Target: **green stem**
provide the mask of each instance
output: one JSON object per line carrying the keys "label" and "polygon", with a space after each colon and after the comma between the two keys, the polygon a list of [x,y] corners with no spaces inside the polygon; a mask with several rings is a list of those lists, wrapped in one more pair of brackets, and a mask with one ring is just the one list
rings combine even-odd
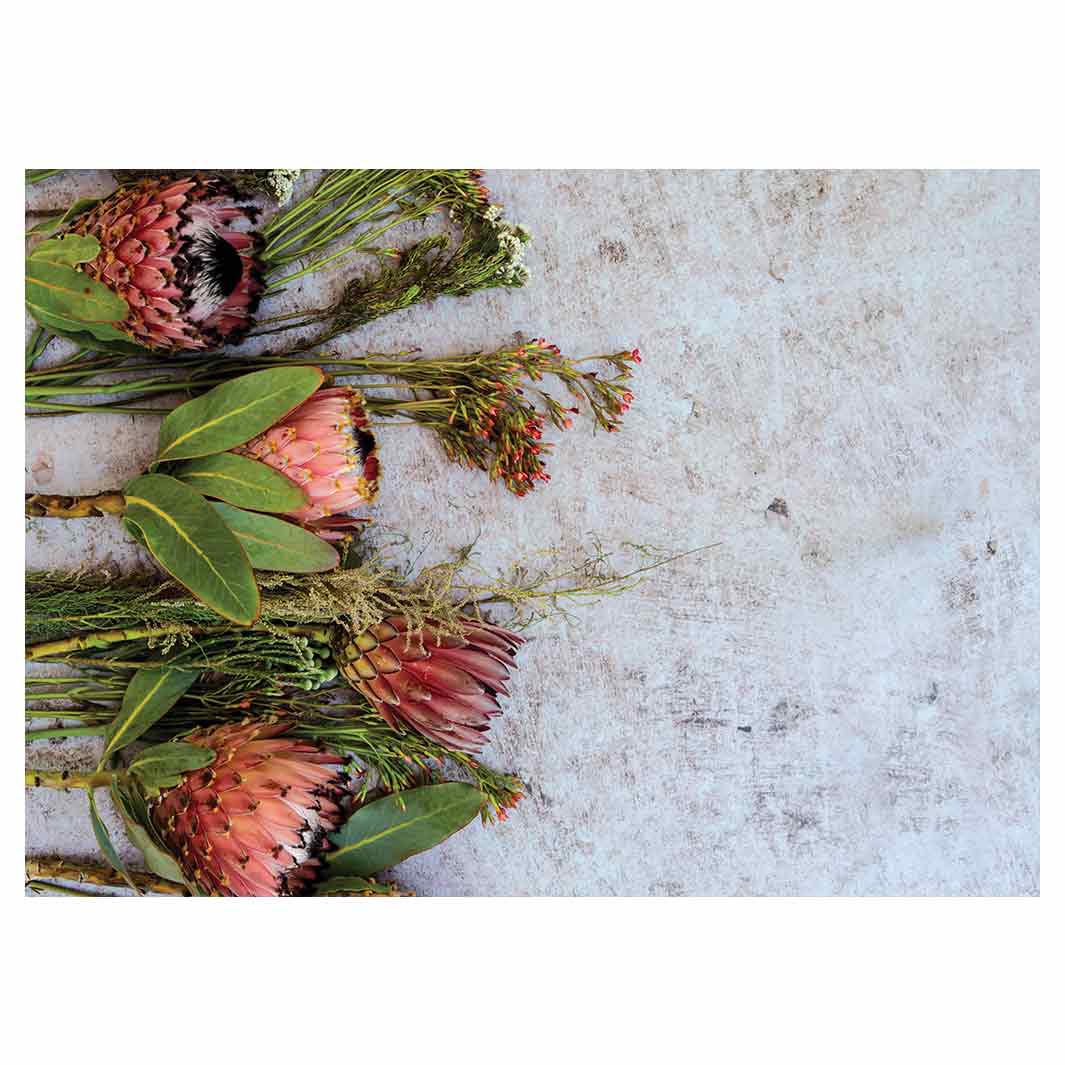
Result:
{"label": "green stem", "polygon": [[[106,733],[108,726],[104,725],[97,726],[82,726],[63,728],[56,728],[33,730],[26,731],[25,736],[27,743],[41,740],[64,738],[102,736]],[[48,716],[63,716],[63,712],[56,714],[51,714]]]}
{"label": "green stem", "polygon": [[[78,636],[35,644],[26,648],[25,657],[28,662],[68,655],[73,652],[106,648],[114,644],[169,635],[181,635],[200,636],[234,631],[235,627],[231,625],[205,626],[190,626],[186,622],[152,627],[126,628],[99,631]],[[237,630],[241,633],[270,631],[310,637],[327,644],[330,637],[329,627],[321,625],[296,625],[292,626],[260,626],[242,627]],[[121,668],[131,668],[132,663],[125,663]]]}
{"label": "green stem", "polygon": [[167,408],[141,408],[107,404],[94,405],[90,404],[61,404],[45,402],[35,402],[31,405],[42,409],[26,413],[28,417],[47,417],[64,414],[109,413],[118,414],[149,415],[163,417],[170,412]]}
{"label": "green stem", "polygon": [[26,171],[25,182],[26,185],[35,185],[51,177],[64,172],[64,167],[57,169],[35,169]]}
{"label": "green stem", "polygon": [[42,326],[38,326],[31,335],[26,347],[25,366],[26,370],[30,370],[38,358],[42,355],[53,338]]}
{"label": "green stem", "polygon": [[231,631],[232,626],[214,626],[203,628],[192,628],[184,623],[154,627],[129,628],[101,631],[78,636],[35,644],[26,648],[25,657],[28,662],[84,650],[102,649],[117,643],[161,636],[188,633],[200,634]]}
{"label": "green stem", "polygon": [[[28,399],[39,396],[44,397],[68,395],[109,395],[122,394],[131,390],[129,382],[120,382],[110,385],[94,385],[76,386],[66,385],[44,386],[31,386],[26,388],[25,393]],[[167,392],[175,390],[175,382],[167,376],[141,379],[136,384],[136,391],[149,393],[154,392]]]}

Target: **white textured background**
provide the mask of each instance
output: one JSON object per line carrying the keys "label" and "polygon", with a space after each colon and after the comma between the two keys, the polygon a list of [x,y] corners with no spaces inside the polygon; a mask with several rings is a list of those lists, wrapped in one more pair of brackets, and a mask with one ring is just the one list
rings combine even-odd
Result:
{"label": "white textured background", "polygon": [[[521,500],[446,462],[429,435],[403,428],[381,428],[385,483],[375,515],[380,526],[408,532],[426,562],[478,537],[486,566],[549,546],[576,547],[588,533],[682,549],[720,540],[721,546],[654,574],[640,589],[582,612],[578,622],[533,629],[505,717],[497,720],[486,759],[525,778],[530,796],[504,826],[472,826],[435,851],[403,863],[397,878],[420,893],[461,895],[1030,894],[1039,893],[1038,176],[1031,172],[488,172],[486,180],[509,217],[532,228],[530,284],[400,312],[335,343],[338,351],[422,349],[428,354],[487,349],[541,333],[575,356],[639,345],[645,357],[623,433],[610,437],[581,426],[559,439],[549,487]],[[158,421],[138,416],[90,416],[30,422],[27,429],[26,490],[85,492],[120,486],[152,457]],[[28,523],[26,567],[141,563],[114,520]],[[83,796],[27,792],[27,852],[93,854]],[[82,171],[29,190],[31,206],[50,207],[111,186],[107,174]],[[68,742],[31,747],[37,765],[88,764],[88,751]]]}

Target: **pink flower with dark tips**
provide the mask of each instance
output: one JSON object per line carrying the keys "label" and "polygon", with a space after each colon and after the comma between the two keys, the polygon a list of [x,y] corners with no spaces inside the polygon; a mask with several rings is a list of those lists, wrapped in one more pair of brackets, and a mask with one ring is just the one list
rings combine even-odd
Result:
{"label": "pink flower with dark tips", "polygon": [[362,394],[352,387],[322,388],[265,433],[234,449],[235,453],[260,461],[283,473],[304,491],[306,504],[286,515],[329,541],[345,540],[363,519],[352,517],[349,512],[372,503],[378,493],[380,470],[375,438],[370,431]]}
{"label": "pink flower with dark tips", "polygon": [[192,177],[180,180],[150,179],[120,189],[70,224],[69,232],[96,238],[102,247],[96,259],[79,266],[85,273],[121,296],[129,308],[126,318],[116,326],[142,347],[170,351],[207,350],[239,342],[250,329],[265,284],[257,257],[262,240],[253,230],[259,210],[242,199],[229,183],[218,178]]}

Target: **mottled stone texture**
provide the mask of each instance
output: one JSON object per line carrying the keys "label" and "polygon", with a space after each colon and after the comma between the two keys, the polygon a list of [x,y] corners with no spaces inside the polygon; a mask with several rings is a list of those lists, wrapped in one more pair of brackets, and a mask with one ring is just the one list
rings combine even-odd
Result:
{"label": "mottled stone texture", "polygon": [[[416,308],[376,323],[336,347],[456,353],[543,334],[574,355],[638,345],[645,354],[623,434],[607,437],[581,425],[558,442],[550,486],[521,501],[447,462],[431,438],[405,428],[382,429],[385,482],[376,514],[381,528],[407,532],[424,562],[477,538],[486,566],[548,546],[576,547],[588,533],[679,549],[719,545],[652,574],[638,590],[537,630],[522,656],[522,670],[487,757],[529,781],[529,798],[504,826],[468,829],[435,851],[404,863],[399,878],[420,893],[518,895],[1034,894],[1038,892],[1038,386],[1039,181],[1036,173],[852,172],[487,172],[493,195],[534,232],[529,286]],[[138,416],[34,421],[27,430],[27,485],[54,491],[104,489],[137,471],[152,451],[157,422]],[[136,560],[114,521],[31,524],[26,566]],[[93,847],[82,796],[33,795],[28,802],[28,849],[88,854]],[[32,200],[47,205],[104,182],[91,172],[37,187]],[[71,748],[50,747],[38,760],[67,765]]]}

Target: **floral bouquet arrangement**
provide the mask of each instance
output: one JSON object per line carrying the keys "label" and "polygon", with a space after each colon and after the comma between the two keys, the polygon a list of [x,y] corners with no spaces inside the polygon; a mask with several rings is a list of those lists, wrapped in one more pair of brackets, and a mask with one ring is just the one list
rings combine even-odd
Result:
{"label": "floral bouquet arrangement", "polygon": [[[478,816],[486,823],[505,819],[524,794],[522,782],[477,760],[525,642],[519,633],[486,620],[485,611],[505,604],[518,627],[565,610],[568,603],[619,593],[668,560],[650,555],[638,568],[620,574],[601,550],[577,562],[532,573],[519,565],[510,577],[479,585],[464,578],[468,558],[432,568],[407,581],[377,560],[324,574],[274,576],[263,579],[261,617],[253,628],[219,624],[212,610],[171,581],[31,573],[26,584],[27,661],[63,669],[63,674],[26,678],[27,742],[93,736],[104,744],[96,769],[79,774],[27,768],[26,786],[85,790],[92,827],[108,866],[61,861],[29,863],[36,890],[54,879],[172,893],[245,895],[394,893],[373,875],[443,840]],[[106,789],[152,876],[134,875],[123,863],[98,812],[95,791]],[[64,722],[38,728],[42,718]]]}
{"label": "floral bouquet arrangement", "polygon": [[[443,295],[466,295],[484,288],[521,286],[529,277],[521,256],[528,232],[504,222],[476,170],[329,170],[310,193],[260,226],[260,209],[227,174],[216,172],[167,173],[136,178],[102,200],[82,199],[35,227],[30,235],[47,237],[32,249],[26,261],[26,305],[41,329],[30,350],[40,346],[45,332],[69,338],[88,350],[138,355],[150,351],[174,354],[218,349],[244,339],[302,328],[318,330],[299,349],[319,346],[379,316]],[[351,279],[333,304],[257,319],[262,300],[357,252],[385,265]],[[459,232],[431,235],[403,249],[381,244],[395,227],[442,213],[457,224]]]}
{"label": "floral bouquet arrangement", "polygon": [[[27,861],[31,889],[70,892],[124,885],[136,891],[207,895],[395,894],[377,875],[445,839],[477,817],[486,823],[505,818],[522,796],[522,782],[478,760],[509,689],[528,623],[595,596],[618,593],[667,560],[654,555],[630,572],[617,573],[602,551],[560,568],[477,584],[465,578],[468,557],[406,579],[378,558],[359,559],[356,537],[380,491],[382,467],[373,425],[400,418],[430,430],[451,461],[480,470],[520,497],[549,481],[547,426],[566,431],[585,412],[597,427],[614,433],[633,399],[630,384],[639,349],[573,359],[542,337],[491,352],[421,358],[419,350],[349,357],[321,351],[331,340],[372,319],[420,301],[525,283],[524,230],[507,224],[474,170],[342,170],[326,172],[308,194],[292,196],[297,171],[118,172],[119,189],[101,200],[79,201],[33,227],[26,267],[26,304],[35,323],[26,354],[26,404],[29,417],[138,412],[161,418],[155,459],[125,486],[90,496],[27,495],[26,518],[42,520],[114,515],[157,564],[160,576],[134,580],[74,573],[30,573],[26,584],[27,660],[35,664],[26,686],[27,742],[92,736],[102,747],[96,767],[76,773],[29,767],[26,787],[82,788],[104,865],[51,857]],[[260,305],[295,281],[359,253],[366,264],[330,306],[260,316]],[[105,789],[147,871],[126,868],[97,807]],[[385,243],[395,227],[439,215],[450,229],[401,248]],[[285,350],[217,355],[226,346],[295,329],[301,333]],[[283,205],[264,223],[252,198],[265,192]],[[57,337],[68,343],[61,360],[47,350]],[[512,613],[503,626],[488,615],[501,607]]]}

